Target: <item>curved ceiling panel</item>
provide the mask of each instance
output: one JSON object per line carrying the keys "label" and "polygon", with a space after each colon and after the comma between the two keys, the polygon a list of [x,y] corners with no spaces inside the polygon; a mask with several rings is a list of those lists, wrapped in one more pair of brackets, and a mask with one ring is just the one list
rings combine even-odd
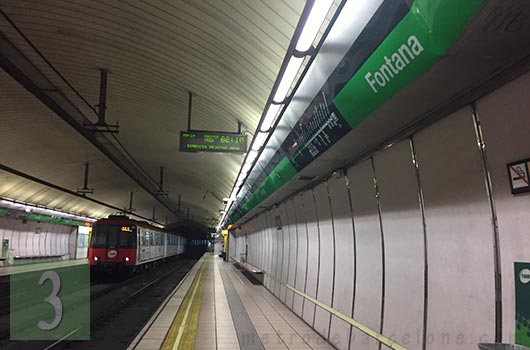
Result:
{"label": "curved ceiling panel", "polygon": [[[120,124],[119,140],[145,171],[156,181],[160,165],[165,168],[165,188],[170,191],[170,198],[175,204],[181,194],[183,208],[191,208],[192,216],[215,217],[223,207],[222,198],[228,196],[243,159],[242,155],[178,153],[179,131],[187,129],[188,93],[193,92],[192,129],[236,131],[238,121],[243,124],[242,130],[252,132],[256,127],[304,5],[304,0],[274,1],[239,0],[127,1],[79,0],[75,1],[3,0],[0,7],[67,80],[94,106],[99,102],[99,69],[109,70],[107,122]],[[149,217],[156,200],[144,192],[92,145],[28,93],[3,72],[0,76],[0,104],[1,142],[0,163],[67,188],[74,190],[82,184],[83,162],[91,162],[90,187],[96,187],[93,197],[120,207],[127,206],[128,192],[135,191],[135,206]],[[28,45],[5,18],[0,17],[0,31],[27,57],[92,121],[98,120],[95,113],[74,94]],[[48,206],[56,202],[57,193],[35,188],[19,179],[3,178],[0,196],[24,197]],[[92,211],[74,198],[71,202],[58,200],[65,210],[81,209],[84,214],[98,216],[100,211]]]}

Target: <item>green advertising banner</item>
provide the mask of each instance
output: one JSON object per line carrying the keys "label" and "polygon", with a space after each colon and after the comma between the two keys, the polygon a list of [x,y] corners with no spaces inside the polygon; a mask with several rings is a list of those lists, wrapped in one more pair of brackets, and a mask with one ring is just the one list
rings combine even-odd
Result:
{"label": "green advertising banner", "polygon": [[77,340],[90,340],[90,273],[88,264],[84,264],[48,270],[35,271],[11,275],[10,280],[10,340],[58,340],[62,339]]}
{"label": "green advertising banner", "polygon": [[516,319],[515,343],[519,345],[530,347],[530,263],[515,262],[515,299]]}

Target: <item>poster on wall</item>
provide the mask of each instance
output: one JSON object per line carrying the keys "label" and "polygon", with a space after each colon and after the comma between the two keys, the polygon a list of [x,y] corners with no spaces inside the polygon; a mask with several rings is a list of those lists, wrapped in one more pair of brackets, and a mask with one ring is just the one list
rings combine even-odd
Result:
{"label": "poster on wall", "polygon": [[524,262],[515,262],[515,300],[516,314],[515,343],[519,345],[530,347],[530,263]]}

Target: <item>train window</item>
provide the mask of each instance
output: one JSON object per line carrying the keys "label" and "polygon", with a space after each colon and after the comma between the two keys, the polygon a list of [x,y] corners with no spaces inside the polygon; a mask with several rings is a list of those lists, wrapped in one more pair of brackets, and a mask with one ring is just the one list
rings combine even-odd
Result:
{"label": "train window", "polygon": [[145,245],[147,246],[151,245],[151,234],[150,232],[146,232],[145,237]]}
{"label": "train window", "polygon": [[126,232],[122,232],[121,226],[109,225],[95,225],[93,229],[90,245],[93,248],[129,248],[136,247],[136,237],[135,233],[136,231],[134,227],[131,228],[131,231]]}
{"label": "train window", "polygon": [[122,232],[120,235],[119,243],[119,247],[122,248],[136,248],[136,236],[129,232]]}
{"label": "train window", "polygon": [[118,242],[119,228],[117,227],[107,226],[107,233],[108,231],[107,240],[107,246],[110,248],[115,248],[118,246]]}
{"label": "train window", "polygon": [[106,232],[102,231],[104,230],[99,230],[99,226],[95,226],[92,234],[91,243],[91,247],[96,248],[101,248],[106,247],[107,237]]}

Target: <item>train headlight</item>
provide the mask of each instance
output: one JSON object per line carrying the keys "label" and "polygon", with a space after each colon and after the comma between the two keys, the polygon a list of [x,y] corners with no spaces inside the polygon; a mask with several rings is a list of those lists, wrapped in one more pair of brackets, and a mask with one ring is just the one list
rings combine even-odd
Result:
{"label": "train headlight", "polygon": [[95,257],[94,255],[93,260],[98,261],[99,259],[96,255]]}
{"label": "train headlight", "polygon": [[129,257],[125,257],[125,261],[127,262],[131,259]]}

